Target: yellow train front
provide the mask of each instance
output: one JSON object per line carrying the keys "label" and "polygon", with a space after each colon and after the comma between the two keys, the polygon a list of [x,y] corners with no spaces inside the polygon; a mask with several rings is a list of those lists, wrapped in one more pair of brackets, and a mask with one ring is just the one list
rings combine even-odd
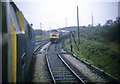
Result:
{"label": "yellow train front", "polygon": [[57,43],[59,40],[60,34],[58,30],[51,30],[50,33],[50,41],[53,43]]}

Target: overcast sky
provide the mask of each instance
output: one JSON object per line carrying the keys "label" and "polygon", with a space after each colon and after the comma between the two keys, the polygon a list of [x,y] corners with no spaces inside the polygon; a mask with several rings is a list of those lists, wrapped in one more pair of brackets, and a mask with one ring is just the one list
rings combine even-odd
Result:
{"label": "overcast sky", "polygon": [[44,30],[55,29],[59,28],[66,27],[66,17],[67,19],[67,26],[76,26],[77,24],[77,5],[79,8],[79,22],[80,26],[86,26],[92,22],[91,19],[91,15],[93,14],[94,21],[94,25],[96,25],[99,23],[101,23],[102,26],[104,24],[106,20],[111,19],[114,21],[118,15],[118,6],[117,4],[118,0],[109,0],[109,3],[108,0],[104,0],[104,2],[100,0],[88,2],[87,0],[83,1],[84,0],[25,0],[14,0],[19,9],[20,9],[25,17],[28,21],[28,22],[33,24],[33,28],[36,29],[40,29],[40,23],[42,23],[42,29]]}

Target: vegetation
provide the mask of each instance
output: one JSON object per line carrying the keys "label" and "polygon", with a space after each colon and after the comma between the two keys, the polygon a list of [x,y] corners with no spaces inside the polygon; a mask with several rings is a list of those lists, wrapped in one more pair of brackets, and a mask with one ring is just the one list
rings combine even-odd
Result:
{"label": "vegetation", "polygon": [[[119,53],[120,46],[120,42],[119,44],[120,38],[119,36],[120,34],[119,30],[120,24],[118,24],[113,26],[94,27],[90,27],[82,28],[80,31],[80,45],[78,45],[79,49],[79,51],[78,51],[75,43],[72,39],[73,51],[74,55],[75,54],[82,59],[98,67],[108,73],[114,76],[119,79],[120,79],[120,51]],[[65,45],[70,51],[70,44],[71,46],[70,39],[69,39],[65,41]],[[77,42],[77,40],[79,38],[75,38]],[[77,37],[77,36],[78,35],[74,36]]]}
{"label": "vegetation", "polygon": [[80,34],[80,36],[85,38],[89,40],[93,40],[103,42],[110,42],[119,43],[120,39],[120,36],[119,38],[120,32],[118,31],[120,31],[118,26],[117,25],[115,26],[107,27],[109,26],[103,27],[95,27],[87,28],[89,27],[81,29]]}
{"label": "vegetation", "polygon": [[41,40],[42,39],[42,35],[35,35],[35,40]]}
{"label": "vegetation", "polygon": [[[41,34],[37,29],[35,32],[35,40],[45,40],[49,38],[49,33],[45,31],[41,31],[43,32]],[[36,34],[36,32],[37,32],[37,33]]]}

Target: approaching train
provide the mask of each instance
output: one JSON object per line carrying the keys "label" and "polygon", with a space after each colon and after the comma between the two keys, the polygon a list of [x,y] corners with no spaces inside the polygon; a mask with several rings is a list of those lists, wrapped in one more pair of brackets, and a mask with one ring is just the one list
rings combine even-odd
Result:
{"label": "approaching train", "polygon": [[35,41],[34,35],[34,31],[30,24],[27,21],[24,17],[22,13],[17,7],[14,2],[8,2],[10,0],[7,0],[7,2],[5,2],[0,3],[1,5],[2,3],[2,81],[3,83],[8,82],[22,82],[26,81],[24,80],[29,68],[31,61],[33,53],[34,47],[34,39]]}
{"label": "approaching train", "polygon": [[51,30],[50,33],[50,41],[53,43],[57,43],[60,39],[61,35],[59,31],[54,29],[55,30]]}

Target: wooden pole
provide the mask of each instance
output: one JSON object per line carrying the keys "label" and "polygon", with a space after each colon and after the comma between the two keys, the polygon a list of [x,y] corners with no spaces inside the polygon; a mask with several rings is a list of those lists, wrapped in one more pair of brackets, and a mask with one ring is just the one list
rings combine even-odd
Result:
{"label": "wooden pole", "polygon": [[70,32],[70,39],[71,49],[71,53],[73,51],[72,42],[72,32]]}
{"label": "wooden pole", "polygon": [[80,44],[80,40],[79,29],[79,16],[78,9],[78,5],[77,7],[77,21],[78,33],[78,44]]}
{"label": "wooden pole", "polygon": [[40,30],[42,30],[42,23],[40,23]]}
{"label": "wooden pole", "polygon": [[74,42],[79,52],[79,48],[76,41],[74,37],[74,35],[72,35]]}

